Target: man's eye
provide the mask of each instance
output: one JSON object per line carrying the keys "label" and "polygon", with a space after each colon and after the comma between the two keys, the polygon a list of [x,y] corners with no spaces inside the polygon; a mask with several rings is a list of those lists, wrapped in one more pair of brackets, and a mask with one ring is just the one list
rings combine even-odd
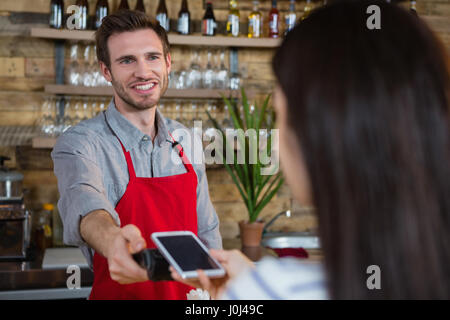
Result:
{"label": "man's eye", "polygon": [[154,61],[154,60],[158,59],[158,56],[154,55],[155,56],[149,56],[149,60]]}
{"label": "man's eye", "polygon": [[132,60],[130,59],[125,59],[121,60],[121,63],[124,64],[128,64],[132,62]]}

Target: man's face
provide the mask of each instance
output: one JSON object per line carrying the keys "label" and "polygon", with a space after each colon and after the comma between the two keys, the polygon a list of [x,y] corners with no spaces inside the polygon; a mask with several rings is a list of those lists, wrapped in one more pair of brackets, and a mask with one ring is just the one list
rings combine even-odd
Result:
{"label": "man's face", "polygon": [[120,99],[134,109],[143,110],[151,108],[155,106],[168,87],[168,76],[171,66],[171,60],[170,53],[164,58],[163,46],[161,41],[155,32],[150,29],[137,30],[139,31],[125,32],[111,35],[108,40],[108,46],[111,65],[109,70],[104,63],[100,63],[103,74],[108,81],[111,81],[116,94],[115,98]]}

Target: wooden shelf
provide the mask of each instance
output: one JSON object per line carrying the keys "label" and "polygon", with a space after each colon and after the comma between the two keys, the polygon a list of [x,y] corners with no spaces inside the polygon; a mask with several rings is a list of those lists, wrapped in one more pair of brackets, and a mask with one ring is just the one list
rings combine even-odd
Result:
{"label": "wooden shelf", "polygon": [[[231,90],[209,89],[187,89],[183,90],[179,89],[168,89],[162,98],[175,98],[198,99],[220,99],[222,94],[226,97],[232,96],[237,98],[240,97],[240,92]],[[45,86],[45,92],[51,94],[72,95],[95,96],[111,96],[113,93],[112,87],[88,87],[80,86],[62,85],[50,84]]]}
{"label": "wooden shelf", "polygon": [[[169,41],[171,45],[202,46],[238,47],[277,48],[281,42],[281,39],[263,38],[232,37],[220,36],[209,37],[198,35],[184,35],[172,34],[168,34]],[[31,28],[30,33],[31,37],[67,40],[94,41],[94,31],[71,30],[46,28]]]}

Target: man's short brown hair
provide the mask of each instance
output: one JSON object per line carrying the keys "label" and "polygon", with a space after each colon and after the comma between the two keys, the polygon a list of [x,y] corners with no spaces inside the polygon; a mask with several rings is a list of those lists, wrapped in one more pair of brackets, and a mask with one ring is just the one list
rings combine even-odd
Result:
{"label": "man's short brown hair", "polygon": [[167,35],[164,28],[159,23],[157,20],[151,18],[144,13],[139,11],[121,10],[104,18],[100,27],[95,33],[96,45],[96,52],[98,61],[102,61],[110,69],[111,62],[107,42],[109,37],[114,34],[119,33],[145,29],[152,29],[157,35],[162,42],[164,56],[167,57],[170,47]]}

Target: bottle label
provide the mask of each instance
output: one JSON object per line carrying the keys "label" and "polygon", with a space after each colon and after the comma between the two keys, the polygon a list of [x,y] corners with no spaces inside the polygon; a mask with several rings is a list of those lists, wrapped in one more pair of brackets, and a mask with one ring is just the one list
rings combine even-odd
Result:
{"label": "bottle label", "polygon": [[261,35],[261,22],[259,18],[257,17],[251,17],[253,18],[249,19],[249,33],[250,33],[252,37],[260,37]]}
{"label": "bottle label", "polygon": [[238,36],[239,34],[239,18],[237,15],[231,14],[229,15],[228,16],[228,22],[229,26],[228,27],[228,33],[232,35],[233,36]]}
{"label": "bottle label", "polygon": [[215,33],[216,24],[214,20],[212,19],[204,19],[202,23],[202,34],[204,35],[213,36]]}
{"label": "bottle label", "polygon": [[163,13],[161,13],[156,15],[156,19],[160,24],[166,31],[167,33],[169,30],[169,20],[167,15]]}
{"label": "bottle label", "polygon": [[187,13],[182,13],[178,20],[178,30],[177,30],[180,34],[184,34],[185,35],[189,34],[189,14]]}
{"label": "bottle label", "polygon": [[273,15],[271,18],[269,25],[270,32],[274,33],[278,33],[278,15]]}

